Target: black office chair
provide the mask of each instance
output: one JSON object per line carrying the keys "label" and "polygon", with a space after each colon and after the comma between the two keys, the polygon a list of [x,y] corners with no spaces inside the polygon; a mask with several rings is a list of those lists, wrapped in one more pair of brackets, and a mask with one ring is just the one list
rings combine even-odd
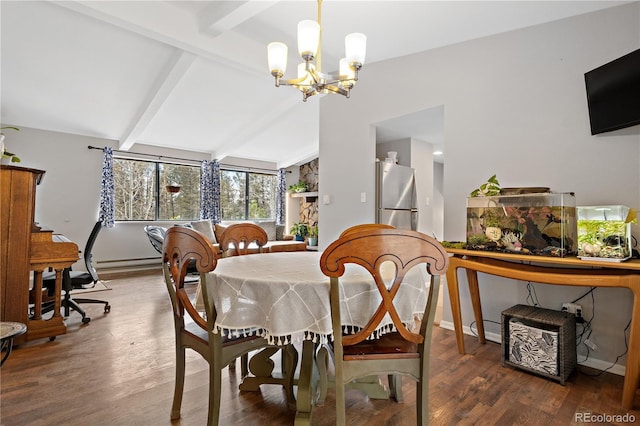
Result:
{"label": "black office chair", "polygon": [[[87,241],[83,254],[85,265],[88,272],[78,271],[72,271],[70,267],[63,270],[62,288],[64,292],[64,297],[61,302],[61,306],[65,307],[64,316],[68,317],[71,309],[81,314],[83,323],[89,323],[91,319],[79,305],[85,303],[104,304],[104,313],[110,312],[110,306],[108,301],[94,299],[78,298],[71,298],[70,292],[75,289],[81,289],[92,288],[98,282],[99,278],[95,269],[92,264],[92,252],[93,246],[102,227],[102,221],[98,221],[94,226]],[[43,287],[48,289],[49,296],[55,291],[55,272],[48,272],[43,275]],[[53,310],[53,302],[47,302],[43,307],[42,312],[44,313]]]}

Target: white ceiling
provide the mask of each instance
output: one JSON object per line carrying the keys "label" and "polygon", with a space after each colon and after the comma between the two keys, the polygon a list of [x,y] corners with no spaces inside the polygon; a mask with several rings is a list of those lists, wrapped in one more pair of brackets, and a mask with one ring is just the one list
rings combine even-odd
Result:
{"label": "white ceiling", "polygon": [[[7,124],[118,140],[120,149],[130,149],[136,143],[208,153],[219,160],[227,156],[268,161],[280,167],[303,163],[318,155],[318,97],[303,103],[299,92],[289,87],[276,88],[266,66],[266,45],[271,41],[286,41],[290,53],[288,78],[297,63],[295,33],[298,20],[316,18],[316,1],[0,1],[1,26],[1,118]],[[366,78],[367,64],[622,4],[627,2],[609,1],[323,1],[323,71],[334,71],[343,52],[343,37],[350,32],[363,32],[368,36],[366,63],[359,77]],[[411,137],[443,146],[441,110],[435,109],[378,123],[379,141]]]}

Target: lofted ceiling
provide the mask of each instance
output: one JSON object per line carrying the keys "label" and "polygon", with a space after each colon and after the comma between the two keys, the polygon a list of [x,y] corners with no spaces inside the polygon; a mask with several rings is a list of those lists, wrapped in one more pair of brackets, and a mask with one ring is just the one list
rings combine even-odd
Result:
{"label": "lofted ceiling", "polygon": [[[213,158],[237,157],[272,162],[279,168],[302,163],[318,156],[319,97],[302,102],[300,93],[289,87],[276,88],[266,66],[266,45],[272,41],[283,41],[289,45],[289,66],[285,78],[291,78],[298,61],[295,34],[298,20],[316,18],[317,7],[314,1],[0,1],[1,26],[1,123],[117,140],[122,151],[140,144],[208,153]],[[367,64],[618,5],[627,2],[605,1],[353,1],[324,0],[322,12],[323,36],[323,71],[335,71],[344,49],[343,37],[350,32],[363,32],[368,36],[366,61],[359,78],[366,78]],[[432,143],[441,150],[444,146],[440,109],[435,109],[376,123],[379,141],[411,137]]]}

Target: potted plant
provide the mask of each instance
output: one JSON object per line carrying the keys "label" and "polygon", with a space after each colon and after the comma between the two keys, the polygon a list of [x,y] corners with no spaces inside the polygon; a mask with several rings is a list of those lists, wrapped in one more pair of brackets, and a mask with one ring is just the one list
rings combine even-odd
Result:
{"label": "potted plant", "polygon": [[489,178],[487,182],[480,185],[480,187],[472,191],[470,195],[471,197],[488,196],[495,196],[500,195],[501,188],[495,174]]}
{"label": "potted plant", "polygon": [[308,241],[310,246],[317,246],[318,240],[318,227],[316,226],[311,226],[309,230],[309,234]]}
{"label": "potted plant", "polygon": [[291,227],[290,231],[295,237],[296,242],[297,241],[304,241],[309,232],[309,227],[304,223],[296,223]]}
{"label": "potted plant", "polygon": [[288,187],[289,191],[297,193],[306,192],[307,190],[307,184],[301,180],[300,180],[295,184],[291,185]]}
{"label": "potted plant", "polygon": [[1,131],[5,129],[10,129],[14,130],[19,131],[19,128],[11,126],[4,126],[0,128],[0,148],[1,156],[3,163],[5,162],[18,163],[22,160],[13,153],[6,150],[4,143],[5,135]]}

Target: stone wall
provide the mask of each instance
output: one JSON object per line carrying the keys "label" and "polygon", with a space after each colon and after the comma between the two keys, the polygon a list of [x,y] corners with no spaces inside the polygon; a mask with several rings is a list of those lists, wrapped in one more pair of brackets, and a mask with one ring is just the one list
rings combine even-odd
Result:
{"label": "stone wall", "polygon": [[[318,176],[319,162],[317,158],[309,162],[300,166],[300,180],[307,183],[307,192],[317,192],[318,188],[319,174]],[[300,198],[300,223],[305,223],[310,226],[316,226],[318,222],[318,199],[317,198],[308,198],[306,203],[304,198]]]}

